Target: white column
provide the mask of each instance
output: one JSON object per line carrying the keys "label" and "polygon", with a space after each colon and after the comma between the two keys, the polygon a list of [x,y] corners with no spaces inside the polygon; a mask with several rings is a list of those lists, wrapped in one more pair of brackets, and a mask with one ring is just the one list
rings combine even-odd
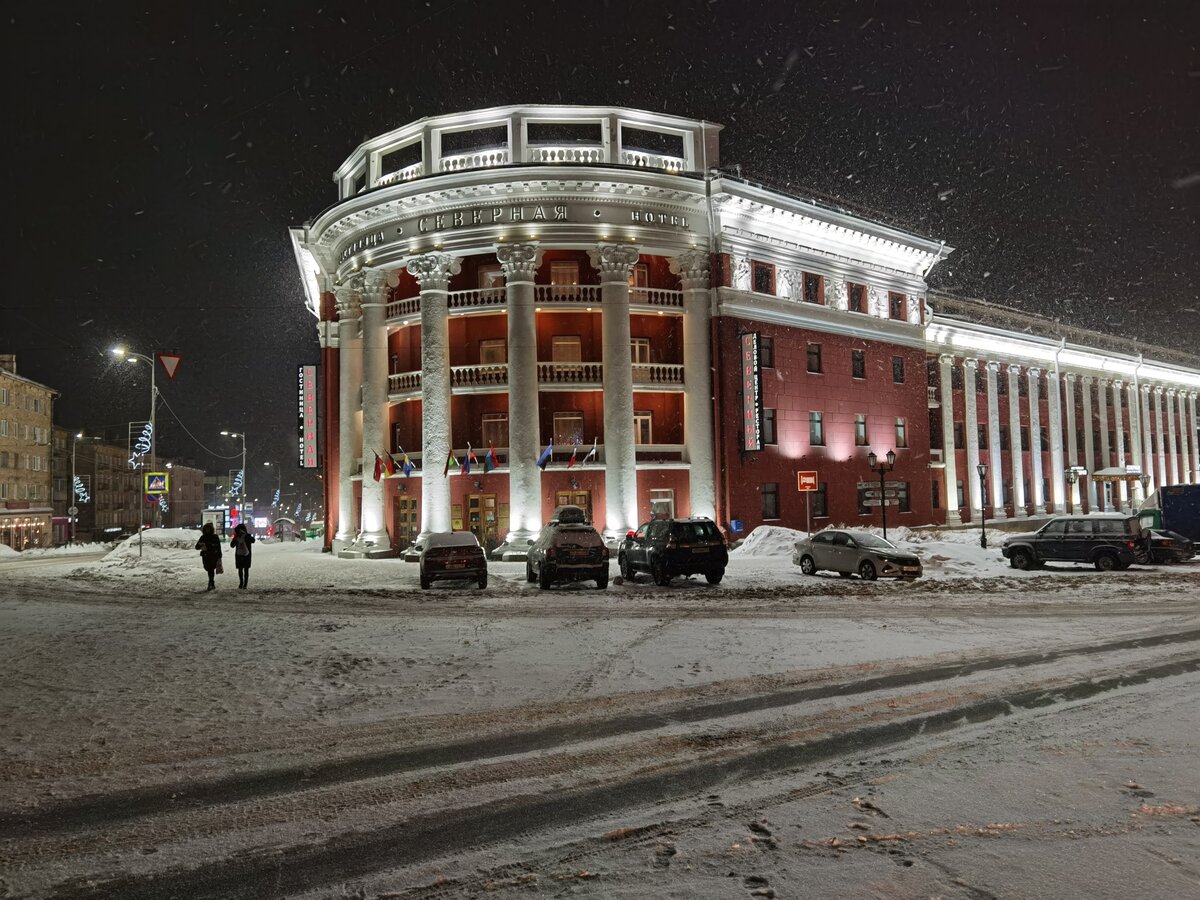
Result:
{"label": "white column", "polygon": [[[1098,378],[1097,383],[1098,415],[1098,423],[1100,442],[1100,455],[1098,467],[1101,469],[1111,467],[1111,460],[1108,421],[1108,380]],[[1112,512],[1111,494],[1106,484],[1102,483],[1097,486],[1097,491],[1101,504],[1102,512]]]}
{"label": "white column", "polygon": [[1188,484],[1194,482],[1191,466],[1191,440],[1188,432],[1187,397],[1188,392],[1180,389],[1177,393],[1180,436],[1180,483]]}
{"label": "white column", "polygon": [[1040,369],[1032,366],[1028,371],[1028,399],[1030,414],[1031,458],[1031,485],[1034,501],[1034,515],[1042,515],[1046,514],[1046,499],[1043,488],[1043,465],[1040,418]]}
{"label": "white column", "polygon": [[1154,390],[1154,403],[1155,431],[1157,439],[1157,460],[1158,486],[1165,486],[1169,484],[1167,470],[1167,451],[1166,432],[1164,422],[1163,400],[1164,390],[1163,385],[1155,385]]}
{"label": "white column", "polygon": [[[1122,405],[1124,389],[1124,383],[1120,380],[1113,380],[1112,385],[1112,399],[1114,418],[1114,434],[1116,445],[1116,465],[1123,468],[1127,465],[1126,460],[1124,417]],[[1127,482],[1121,481],[1114,484],[1114,491],[1117,509],[1125,511],[1129,509],[1127,494]]]}
{"label": "white column", "polygon": [[1058,370],[1049,370],[1047,374],[1048,412],[1048,424],[1051,460],[1051,481],[1055,514],[1062,514],[1065,510],[1065,485],[1061,405],[1061,393]]}
{"label": "white column", "polygon": [[1009,364],[1007,368],[1009,408],[1010,451],[1012,459],[1012,472],[1014,509],[1016,517],[1026,517],[1028,513],[1024,485],[1023,450],[1021,440],[1021,422],[1019,404],[1020,396],[1019,385],[1020,365]]}
{"label": "white column", "polygon": [[[1062,377],[1065,385],[1066,402],[1065,415],[1066,419],[1067,455],[1067,464],[1073,468],[1078,465],[1078,440],[1075,413],[1075,394],[1074,390],[1077,375],[1071,373],[1067,373]],[[1072,512],[1076,513],[1080,512],[1080,485],[1078,479],[1070,481],[1070,502]]]}
{"label": "white column", "polygon": [[1197,396],[1197,391],[1190,391],[1187,395],[1187,412],[1189,424],[1189,433],[1192,444],[1192,483],[1200,483],[1200,429],[1198,429]]}
{"label": "white column", "polygon": [[987,364],[986,384],[987,394],[989,473],[991,477],[991,512],[994,518],[1002,519],[1007,517],[1004,501],[1003,486],[1003,461],[1000,428],[997,374],[1001,364],[991,360]]}
{"label": "white column", "polygon": [[962,524],[964,520],[958,501],[957,486],[957,462],[954,435],[954,402],[952,373],[954,362],[954,354],[940,354],[939,359],[941,396],[945,507],[947,511],[947,524]]}
{"label": "white column", "polygon": [[1093,478],[1094,473],[1098,467],[1095,452],[1092,399],[1092,386],[1095,378],[1085,375],[1082,380],[1084,419],[1085,464],[1088,472],[1087,481],[1088,513],[1096,513],[1099,509],[1096,483]]}
{"label": "white column", "polygon": [[351,543],[356,536],[358,524],[355,517],[354,477],[359,474],[362,436],[361,428],[362,346],[359,317],[361,313],[359,288],[361,278],[335,288],[338,314],[339,380],[338,493],[338,515],[334,541],[338,550]]}
{"label": "white column", "polygon": [[388,434],[388,358],[386,312],[389,285],[394,286],[397,282],[395,274],[382,269],[366,269],[363,274],[362,309],[363,381],[363,476],[361,480],[361,525],[354,547],[365,551],[390,549],[390,539],[386,528],[384,483],[373,478],[375,453],[385,453],[390,445]]}
{"label": "white column", "polygon": [[[670,261],[671,271],[680,277],[683,293],[684,320],[683,326],[684,402],[685,443],[689,468],[690,503],[692,515],[716,519],[716,509],[710,314],[710,289],[709,254],[702,250],[691,250],[679,254]],[[802,274],[793,269],[789,281],[794,299],[802,299]]]}
{"label": "white column", "polygon": [[535,301],[535,278],[542,254],[535,243],[507,243],[496,246],[497,258],[503,267],[506,279],[509,442],[508,453],[510,499],[509,530],[500,553],[511,551],[525,553],[529,540],[536,538],[542,524],[541,470],[536,463],[541,451],[537,368],[537,339]]}
{"label": "white column", "polygon": [[[1142,429],[1140,397],[1137,385],[1130,382],[1127,386],[1128,396],[1128,407],[1132,463],[1144,472],[1146,471],[1143,460]],[[1140,504],[1145,498],[1140,480],[1130,484],[1133,503]]]}
{"label": "white column", "polygon": [[1176,434],[1175,409],[1175,402],[1176,390],[1172,388],[1165,388],[1165,415],[1167,423],[1167,451],[1166,455],[1167,469],[1170,484],[1180,484]]}
{"label": "white column", "polygon": [[625,244],[601,244],[589,253],[593,266],[600,271],[601,279],[605,452],[606,537],[613,538],[621,536],[638,525],[636,454],[633,426],[633,393],[629,293],[629,276],[639,257],[638,248]]}
{"label": "white column", "polygon": [[1157,471],[1153,449],[1152,426],[1151,415],[1152,401],[1151,396],[1152,386],[1148,384],[1140,384],[1141,398],[1140,408],[1141,414],[1141,425],[1143,449],[1143,473],[1151,477],[1146,490],[1152,492],[1157,489],[1158,484]]}
{"label": "white column", "polygon": [[420,285],[421,316],[422,406],[422,506],[421,532],[415,542],[420,545],[429,534],[450,532],[452,528],[449,479],[442,473],[452,445],[451,412],[450,357],[448,339],[448,285],[450,277],[461,270],[461,260],[447,253],[433,252],[409,258],[406,267]]}
{"label": "white column", "polygon": [[967,470],[964,479],[967,506],[973,523],[979,523],[985,515],[982,496],[983,490],[977,467],[980,461],[979,451],[976,376],[978,361],[973,358],[966,358],[964,362],[964,432],[967,454]]}

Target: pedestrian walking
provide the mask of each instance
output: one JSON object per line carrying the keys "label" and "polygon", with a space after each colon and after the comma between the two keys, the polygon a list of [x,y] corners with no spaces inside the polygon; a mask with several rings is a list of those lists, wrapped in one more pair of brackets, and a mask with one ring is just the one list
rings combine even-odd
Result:
{"label": "pedestrian walking", "polygon": [[201,536],[196,544],[196,549],[200,551],[202,563],[208,576],[208,583],[207,590],[215,590],[215,574],[223,573],[222,560],[222,541],[215,533],[212,522],[204,524]]}
{"label": "pedestrian walking", "polygon": [[235,563],[239,577],[239,588],[243,589],[247,587],[252,558],[252,552],[251,548],[255,541],[254,535],[249,532],[244,524],[237,524],[230,545],[234,551]]}

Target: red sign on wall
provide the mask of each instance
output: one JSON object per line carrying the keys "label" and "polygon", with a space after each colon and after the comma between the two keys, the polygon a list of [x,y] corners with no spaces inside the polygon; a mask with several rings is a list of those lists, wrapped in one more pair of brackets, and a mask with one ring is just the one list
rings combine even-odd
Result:
{"label": "red sign on wall", "polygon": [[762,437],[762,408],[759,334],[755,331],[741,334],[741,362],[743,449],[747,451],[759,451],[763,448]]}
{"label": "red sign on wall", "polygon": [[299,436],[299,467],[304,468],[316,468],[318,464],[317,451],[317,365],[303,365],[298,368]]}
{"label": "red sign on wall", "polygon": [[798,491],[803,492],[814,492],[818,490],[818,473],[815,471],[801,471],[797,473]]}

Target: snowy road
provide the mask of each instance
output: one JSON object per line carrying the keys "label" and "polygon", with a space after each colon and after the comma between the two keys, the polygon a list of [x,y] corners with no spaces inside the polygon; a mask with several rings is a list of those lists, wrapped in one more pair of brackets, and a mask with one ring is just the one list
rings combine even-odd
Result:
{"label": "snowy road", "polygon": [[905,585],[804,578],[778,556],[735,561],[721,587],[681,582],[666,592],[646,583],[538,592],[516,565],[494,566],[489,590],[417,590],[415,566],[332,562],[303,548],[265,546],[256,558],[252,591],[198,592],[194,558],[73,563],[8,577],[0,605],[4,788],[0,809],[0,896],[105,897],[241,897],[674,896],[1182,896],[1200,889],[1200,692],[1200,566],[1101,575],[1081,569],[1010,579],[1001,567]]}

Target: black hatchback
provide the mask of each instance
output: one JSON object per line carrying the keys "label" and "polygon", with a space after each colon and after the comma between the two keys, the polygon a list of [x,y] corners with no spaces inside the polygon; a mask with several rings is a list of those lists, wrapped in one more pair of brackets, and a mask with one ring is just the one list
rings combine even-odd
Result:
{"label": "black hatchback", "polygon": [[623,578],[632,581],[638,572],[648,572],[657,584],[665,587],[673,577],[680,575],[703,574],[710,584],[718,584],[722,580],[728,560],[728,550],[723,536],[713,521],[706,518],[682,518],[678,519],[659,519],[644,523],[635,531],[629,532],[619,547],[618,556],[619,567]]}

